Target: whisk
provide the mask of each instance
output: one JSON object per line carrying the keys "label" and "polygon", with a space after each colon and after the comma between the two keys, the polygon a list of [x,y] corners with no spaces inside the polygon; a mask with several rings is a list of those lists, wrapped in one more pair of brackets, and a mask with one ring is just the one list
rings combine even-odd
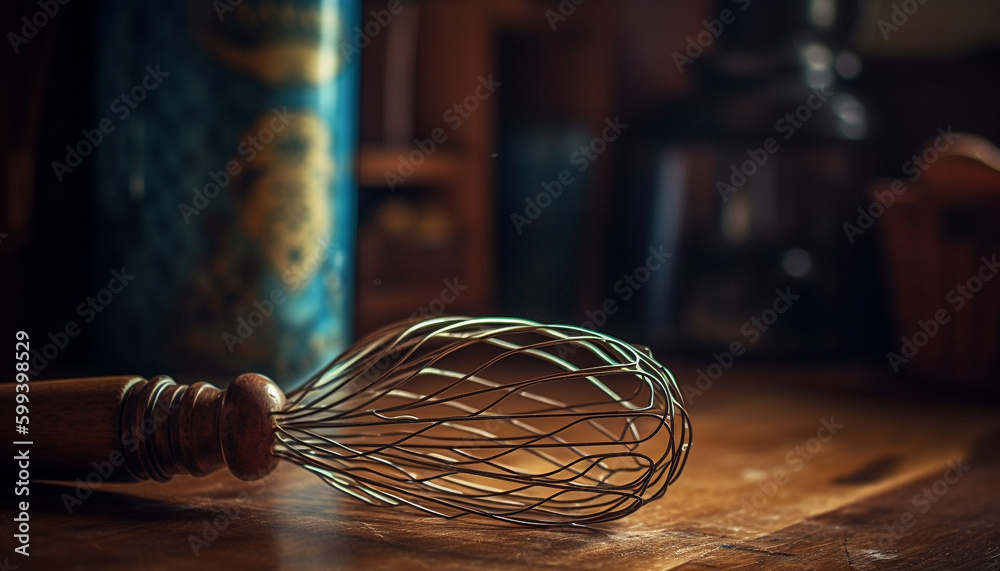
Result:
{"label": "whisk", "polygon": [[[691,442],[691,426],[675,378],[644,349],[583,328],[507,318],[448,317],[396,323],[368,335],[285,398],[273,382],[258,374],[241,374],[224,392],[206,383],[178,385],[168,377],[122,377],[30,382],[33,433],[32,478],[72,479],[96,473],[109,480],[167,480],[174,474],[204,475],[224,466],[244,481],[262,478],[282,459],[303,467],[345,494],[371,505],[400,507],[447,518],[473,515],[527,525],[587,525],[620,518],[661,497],[683,470]],[[15,384],[0,385],[0,398],[5,409],[14,402]]]}

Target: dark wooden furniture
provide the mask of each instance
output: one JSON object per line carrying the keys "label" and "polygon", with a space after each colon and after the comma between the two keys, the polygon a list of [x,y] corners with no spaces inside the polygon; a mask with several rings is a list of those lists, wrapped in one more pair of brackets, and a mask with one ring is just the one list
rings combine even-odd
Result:
{"label": "dark wooden furniture", "polygon": [[[404,10],[419,9],[419,34],[414,57],[412,139],[402,144],[364,141],[359,151],[358,181],[364,193],[383,191],[378,203],[414,191],[420,203],[432,205],[448,217],[455,235],[443,248],[410,243],[401,248],[379,232],[367,229],[363,219],[359,231],[356,328],[358,336],[416,312],[441,311],[428,306],[440,296],[444,280],[456,280],[466,287],[448,306],[448,314],[485,314],[493,305],[493,165],[495,153],[495,105],[500,94],[482,91],[482,82],[497,81],[496,35],[504,28],[516,26],[530,14],[525,0],[423,0],[416,4],[403,3]],[[362,98],[362,122],[382,113],[380,101]],[[386,63],[373,55],[364,61],[366,75],[382,76]],[[409,171],[400,164],[413,153],[417,153]],[[475,108],[453,110],[471,97]],[[390,192],[386,172],[397,176]],[[400,264],[400,257],[415,260],[411,265]],[[478,87],[485,98],[473,98]],[[364,2],[378,8],[378,2]]]}
{"label": "dark wooden furniture", "polygon": [[[299,468],[284,464],[261,482],[242,482],[222,471],[202,478],[178,476],[168,483],[103,484],[92,491],[72,484],[32,482],[30,500],[30,561],[7,549],[0,557],[23,569],[507,569],[530,568],[615,569],[699,569],[739,567],[777,569],[844,569],[901,568],[980,569],[1000,567],[1000,490],[1000,422],[993,405],[980,402],[942,402],[929,387],[905,386],[872,370],[763,369],[737,364],[697,395],[693,367],[674,367],[689,395],[695,437],[688,467],[667,496],[625,519],[591,529],[531,529],[471,520],[446,521],[391,509],[368,508],[345,498]],[[3,509],[3,535],[10,539],[14,511],[8,502]]]}
{"label": "dark wooden furniture", "polygon": [[[384,45],[393,29],[372,40],[372,47],[364,49],[361,112],[362,143],[358,155],[357,174],[364,204],[378,205],[405,197],[444,213],[451,226],[443,244],[429,246],[407,236],[393,240],[384,229],[361,218],[359,230],[356,290],[356,332],[359,336],[392,321],[432,310],[446,280],[456,280],[466,287],[457,298],[445,304],[447,313],[483,315],[497,312],[496,227],[509,224],[510,213],[495,211],[495,176],[499,125],[514,118],[577,118],[598,134],[609,120],[623,113],[613,102],[621,5],[613,0],[590,0],[553,29],[546,15],[552,9],[558,14],[560,0],[421,0],[412,4],[403,2],[404,10],[419,9],[418,40],[414,46],[412,101],[401,107],[412,108],[412,141],[388,142],[376,132],[383,126],[384,106],[392,102],[382,81],[387,63]],[[603,301],[600,256],[606,247],[600,231],[610,199],[614,149],[587,174],[592,179],[585,218],[590,231],[580,237],[584,281],[577,285],[589,308]],[[416,151],[412,174],[393,181],[391,191],[385,174],[408,172],[400,161]],[[485,82],[503,83],[482,100],[470,99]],[[385,2],[365,1],[365,17]],[[513,63],[503,60],[505,42],[516,56]],[[427,144],[436,130],[444,141],[438,145]],[[456,116],[455,107],[468,101],[474,102]],[[432,151],[423,156],[416,140]]]}

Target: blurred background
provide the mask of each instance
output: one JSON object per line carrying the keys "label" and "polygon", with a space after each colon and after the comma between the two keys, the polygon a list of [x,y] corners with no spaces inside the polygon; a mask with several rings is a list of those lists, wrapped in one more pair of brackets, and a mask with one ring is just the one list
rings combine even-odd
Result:
{"label": "blurred background", "polygon": [[1000,250],[996,143],[1000,138],[1000,5],[989,0],[409,0],[131,3],[18,1],[3,6],[2,181],[0,249],[4,335],[23,329],[32,335],[32,365],[41,378],[110,373],[224,375],[250,368],[299,379],[367,332],[397,319],[435,314],[501,314],[597,328],[694,364],[692,377],[745,362],[870,365],[886,372],[995,390],[1000,352],[1000,283],[989,260]]}

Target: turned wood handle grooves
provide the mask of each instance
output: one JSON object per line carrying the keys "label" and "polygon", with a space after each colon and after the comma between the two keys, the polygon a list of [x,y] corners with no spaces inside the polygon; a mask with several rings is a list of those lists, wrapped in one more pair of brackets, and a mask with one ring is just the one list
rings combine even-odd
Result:
{"label": "turned wood handle grooves", "polygon": [[[279,460],[272,455],[274,440],[274,417],[270,414],[284,406],[284,395],[269,378],[257,374],[244,374],[236,378],[225,392],[205,382],[179,386],[169,376],[159,376],[149,380],[130,376],[30,382],[30,427],[32,478],[62,480],[85,479],[95,473],[103,480],[149,480],[166,481],[176,474],[204,475],[224,467],[243,480],[259,479],[273,470]],[[0,385],[0,407],[12,410],[16,394],[13,382]],[[17,453],[9,440],[0,444],[7,462]]]}
{"label": "turned wood handle grooves", "polygon": [[176,474],[187,473],[198,476],[212,472],[226,465],[219,444],[218,429],[223,392],[205,383],[199,383],[189,386],[178,385],[168,376],[159,376],[132,386],[124,397],[119,430],[125,466],[134,479],[166,481]]}

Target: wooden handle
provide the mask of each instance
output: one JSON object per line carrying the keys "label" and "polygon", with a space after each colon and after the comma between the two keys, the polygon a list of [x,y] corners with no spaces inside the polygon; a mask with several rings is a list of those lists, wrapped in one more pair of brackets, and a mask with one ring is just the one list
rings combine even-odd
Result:
{"label": "wooden handle", "polygon": [[[28,395],[30,416],[29,435],[20,438],[31,441],[31,474],[33,479],[72,480],[96,473],[104,480],[140,481],[150,479],[166,481],[176,474],[205,475],[225,466],[237,477],[246,480],[260,479],[272,471],[279,460],[272,455],[274,440],[274,421],[270,413],[283,407],[286,398],[269,378],[256,374],[245,374],[236,378],[229,388],[223,391],[207,383],[179,385],[165,375],[148,380],[133,376],[106,377],[30,382]],[[13,410],[15,405],[15,383],[0,384],[0,410]],[[10,438],[0,443],[5,463],[18,453]]]}

